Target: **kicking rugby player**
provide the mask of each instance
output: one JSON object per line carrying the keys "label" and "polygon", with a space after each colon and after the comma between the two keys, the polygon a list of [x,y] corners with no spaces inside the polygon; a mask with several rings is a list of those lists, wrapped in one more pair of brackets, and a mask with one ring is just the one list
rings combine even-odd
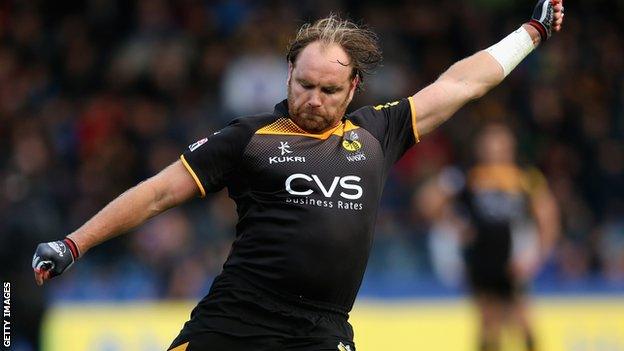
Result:
{"label": "kicking rugby player", "polygon": [[530,20],[496,44],[454,64],[433,83],[412,96],[378,106],[365,106],[346,116],[346,109],[367,74],[377,67],[382,58],[375,33],[333,16],[302,27],[288,48],[288,98],[277,104],[273,112],[237,119],[221,130],[191,145],[178,161],[118,197],[82,226],[62,240],[38,245],[32,263],[38,284],[61,273],[94,246],[139,225],[149,218],[191,199],[226,187],[236,204],[239,217],[235,240],[222,272],[215,280],[206,297],[201,300],[171,346],[170,350],[354,350],[353,333],[348,317],[361,282],[370,250],[376,213],[385,180],[391,166],[424,135],[448,119],[467,102],[478,98],[503,81],[506,75],[542,42],[561,29],[563,10],[561,0],[540,0]]}

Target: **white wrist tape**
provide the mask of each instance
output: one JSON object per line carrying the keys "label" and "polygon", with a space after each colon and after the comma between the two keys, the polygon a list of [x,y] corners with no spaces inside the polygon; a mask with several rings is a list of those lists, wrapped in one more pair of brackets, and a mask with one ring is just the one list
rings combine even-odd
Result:
{"label": "white wrist tape", "polygon": [[521,26],[520,28],[513,32],[496,44],[484,50],[487,52],[502,66],[505,78],[526,56],[527,56],[536,48],[531,37],[527,31]]}

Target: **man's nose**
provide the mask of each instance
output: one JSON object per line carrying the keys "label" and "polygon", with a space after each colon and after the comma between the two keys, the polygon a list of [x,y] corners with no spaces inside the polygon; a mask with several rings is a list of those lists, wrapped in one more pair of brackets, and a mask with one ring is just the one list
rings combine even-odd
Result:
{"label": "man's nose", "polygon": [[313,91],[312,93],[311,91],[308,101],[308,105],[311,107],[319,107],[322,105],[321,100],[320,93],[315,91]]}

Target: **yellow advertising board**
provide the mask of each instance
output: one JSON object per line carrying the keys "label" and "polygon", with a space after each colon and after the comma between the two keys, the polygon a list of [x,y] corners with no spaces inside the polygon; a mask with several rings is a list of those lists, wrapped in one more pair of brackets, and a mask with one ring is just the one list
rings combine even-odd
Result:
{"label": "yellow advertising board", "polygon": [[48,311],[45,318],[42,333],[43,351],[76,351],[80,350],[97,351],[142,351],[165,350],[177,335],[184,323],[189,317],[193,304],[188,302],[142,302],[124,303],[95,303],[81,304],[63,304],[55,306]]}
{"label": "yellow advertising board", "polygon": [[[62,304],[51,308],[46,317],[43,330],[44,351],[71,351],[75,350],[104,351],[142,351],[165,350],[188,318],[194,302],[137,302],[133,303],[89,304]],[[423,300],[419,299],[393,302],[364,300],[357,303],[351,316],[356,335],[356,346],[359,351],[399,350],[442,350],[475,351],[476,316],[473,307],[465,300]],[[624,351],[624,297],[588,298],[541,298],[535,300],[533,311],[540,349],[551,351]],[[509,330],[504,342],[506,351],[520,350],[513,332]]]}

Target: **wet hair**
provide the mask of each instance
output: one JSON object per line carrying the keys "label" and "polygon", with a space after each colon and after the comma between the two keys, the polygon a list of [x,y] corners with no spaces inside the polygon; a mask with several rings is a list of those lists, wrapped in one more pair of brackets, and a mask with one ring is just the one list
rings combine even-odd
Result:
{"label": "wet hair", "polygon": [[348,20],[344,20],[332,13],[330,16],[319,20],[313,23],[306,23],[299,30],[295,38],[289,43],[286,57],[289,63],[294,64],[299,54],[307,45],[318,41],[324,44],[338,44],[343,48],[350,58],[351,62],[346,63],[338,62],[345,66],[351,65],[353,69],[351,76],[352,79],[356,77],[359,79],[358,90],[365,77],[363,76],[373,73],[376,68],[379,67],[383,59],[377,36],[374,32],[362,25],[358,25]]}

